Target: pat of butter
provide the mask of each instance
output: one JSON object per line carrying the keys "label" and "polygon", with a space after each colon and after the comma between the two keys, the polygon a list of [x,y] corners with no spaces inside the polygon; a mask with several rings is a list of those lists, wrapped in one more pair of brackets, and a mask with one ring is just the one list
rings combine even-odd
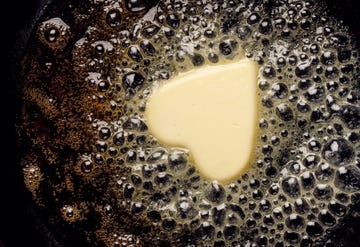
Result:
{"label": "pat of butter", "polygon": [[198,170],[206,178],[225,182],[236,177],[247,168],[254,151],[258,105],[257,100],[257,65],[250,60],[244,59],[234,63],[203,67],[180,75],[158,88],[148,100],[145,115],[150,132],[162,143],[167,145],[184,147],[189,149]]}

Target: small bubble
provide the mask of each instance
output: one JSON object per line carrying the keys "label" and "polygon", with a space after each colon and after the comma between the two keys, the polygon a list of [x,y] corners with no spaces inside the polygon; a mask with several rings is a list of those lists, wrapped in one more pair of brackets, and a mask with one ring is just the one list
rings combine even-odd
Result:
{"label": "small bubble", "polygon": [[125,5],[127,9],[128,10],[133,13],[141,13],[146,11],[150,8],[154,1],[138,0],[125,0]]}
{"label": "small bubble", "polygon": [[260,33],[265,34],[265,35],[270,33],[272,32],[272,28],[271,21],[270,19],[263,19],[259,24],[259,25],[258,29]]}
{"label": "small bubble", "polygon": [[180,23],[180,21],[177,15],[175,14],[169,14],[168,16],[167,14],[166,20],[167,24],[173,28],[173,29],[177,29],[179,27]]}
{"label": "small bubble", "polygon": [[300,194],[300,186],[298,181],[296,177],[286,177],[281,183],[281,185],[283,189],[283,191],[291,197],[295,198],[299,196]]}
{"label": "small bubble", "polygon": [[99,132],[99,136],[102,140],[106,140],[107,139],[111,136],[111,132],[109,128],[105,127],[101,127],[103,128],[100,128]]}
{"label": "small bubble", "polygon": [[304,214],[308,212],[310,208],[310,207],[306,200],[302,198],[298,198],[300,199],[296,199],[294,204],[295,208],[295,211],[300,214]]}
{"label": "small bubble", "polygon": [[183,170],[186,166],[187,162],[187,158],[185,153],[180,151],[175,151],[169,155],[168,158],[169,163],[170,167],[170,169],[174,171],[178,171]]}
{"label": "small bubble", "polygon": [[262,73],[265,78],[269,78],[270,79],[275,77],[276,76],[276,72],[274,68],[270,66],[266,66],[263,70],[263,73]]}
{"label": "small bubble", "polygon": [[60,36],[60,32],[57,28],[53,27],[49,28],[45,31],[45,38],[47,41],[52,43],[57,41],[58,37]]}
{"label": "small bubble", "polygon": [[216,182],[212,182],[210,186],[206,189],[205,194],[206,197],[209,201],[213,202],[218,203],[222,202],[225,198],[226,194],[225,190],[222,185],[221,185]]}
{"label": "small bubble", "polygon": [[309,88],[304,95],[306,99],[310,101],[311,102],[318,102],[324,99],[325,95],[325,88],[322,86],[313,86]]}
{"label": "small bubble", "polygon": [[169,231],[173,230],[176,226],[177,225],[176,221],[172,218],[165,218],[164,220],[163,218],[162,225],[163,229]]}
{"label": "small bubble", "polygon": [[321,209],[318,217],[320,222],[324,224],[326,226],[332,227],[333,226],[336,224],[336,219],[325,209],[322,210]]}
{"label": "small bubble", "polygon": [[282,120],[287,122],[292,120],[294,116],[293,117],[293,112],[291,108],[286,104],[282,103],[284,104],[279,104],[276,108],[276,115]]}
{"label": "small bubble", "polygon": [[325,184],[317,184],[313,192],[314,197],[318,199],[319,200],[330,200],[332,198],[333,194],[333,190],[329,185]]}
{"label": "small bubble", "polygon": [[224,236],[226,240],[232,240],[236,239],[237,236],[239,232],[239,228],[237,226],[233,225],[226,225],[223,230]]}
{"label": "small bubble", "polygon": [[109,11],[106,16],[106,22],[109,26],[113,28],[119,26],[121,22],[121,15],[120,11],[116,9],[113,9]]}
{"label": "small bubble", "polygon": [[347,211],[347,207],[333,200],[328,204],[328,208],[331,213],[339,217],[343,217],[346,213]]}
{"label": "small bubble", "polygon": [[113,138],[113,143],[118,146],[122,146],[124,144],[125,140],[124,132],[119,132],[115,134]]}
{"label": "small bubble", "polygon": [[247,26],[243,25],[245,26],[239,26],[236,31],[237,31],[238,36],[241,40],[245,41],[246,40],[250,37],[251,33],[251,28]]}
{"label": "small bubble", "polygon": [[143,59],[139,49],[138,46],[134,45],[128,48],[128,56],[133,60],[137,62],[143,61],[141,60]]}
{"label": "small bubble", "polygon": [[134,93],[144,84],[145,79],[140,73],[136,72],[129,72],[123,76],[122,81],[124,88],[127,89],[133,90],[133,94]]}
{"label": "small bubble", "polygon": [[149,39],[155,35],[156,34],[157,34],[160,29],[160,27],[154,24],[152,24],[148,26],[143,29],[141,33],[145,38]]}
{"label": "small bubble", "polygon": [[191,58],[191,60],[194,66],[200,66],[204,64],[205,60],[203,56],[199,54],[197,54],[195,53]]}
{"label": "small bubble", "polygon": [[230,39],[222,41],[219,45],[219,49],[222,54],[226,56],[231,54],[237,47],[237,45],[238,45],[236,41],[231,39]]}
{"label": "small bubble", "polygon": [[309,221],[307,224],[306,231],[309,235],[309,236],[314,237],[318,237],[322,235],[323,233],[323,229],[319,223],[313,221]]}
{"label": "small bubble", "polygon": [[349,163],[353,160],[354,156],[354,150],[350,143],[346,140],[343,138],[339,138],[331,140],[325,144],[323,149],[322,154],[325,160],[326,160],[332,164],[339,166],[341,166]]}
{"label": "small bubble", "polygon": [[247,22],[248,24],[253,25],[259,22],[261,18],[257,13],[253,13],[248,17]]}
{"label": "small bubble", "polygon": [[208,60],[213,63],[217,63],[219,60],[219,59],[218,55],[212,52],[211,51],[208,55]]}
{"label": "small bubble", "polygon": [[207,222],[203,222],[195,231],[195,236],[199,237],[198,238],[198,239],[207,240],[211,240],[213,239],[215,234],[215,230],[214,226],[213,226]]}
{"label": "small bubble", "polygon": [[89,160],[87,160],[81,163],[81,168],[82,172],[87,173],[91,173],[93,169],[93,163]]}
{"label": "small bubble", "polygon": [[335,174],[335,180],[334,182],[335,186],[343,191],[348,192],[354,192],[360,190],[360,173],[358,169],[353,166],[348,166],[346,167],[339,167]]}
{"label": "small bubble", "polygon": [[272,92],[277,98],[282,99],[286,97],[288,93],[288,89],[286,85],[283,83],[275,83],[274,85],[273,83],[272,89],[271,87]]}
{"label": "small bubble", "polygon": [[307,171],[303,173],[300,177],[301,182],[302,186],[305,190],[309,190],[313,188],[315,185],[316,181],[314,176],[311,172]]}
{"label": "small bubble", "polygon": [[153,56],[156,52],[156,49],[155,48],[149,40],[142,40],[140,44],[140,46],[144,53],[149,56]]}
{"label": "small bubble", "polygon": [[302,63],[298,65],[295,69],[295,73],[297,77],[302,78],[307,78],[311,76],[312,74],[312,69],[310,64],[306,63]]}
{"label": "small bubble", "polygon": [[339,113],[339,116],[346,125],[351,129],[355,129],[360,128],[360,108],[356,106],[350,105],[344,105],[346,106],[342,106]]}

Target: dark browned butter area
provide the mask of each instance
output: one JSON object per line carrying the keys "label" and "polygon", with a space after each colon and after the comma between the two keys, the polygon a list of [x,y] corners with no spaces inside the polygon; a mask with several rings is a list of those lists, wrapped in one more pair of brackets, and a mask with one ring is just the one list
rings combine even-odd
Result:
{"label": "dark browned butter area", "polygon": [[[104,1],[100,0],[72,1],[54,1],[36,24],[22,60],[19,93],[22,102],[19,110],[17,127],[21,149],[21,161],[23,180],[51,232],[71,246],[123,246],[340,246],[338,230],[358,215],[360,195],[360,117],[359,56],[354,39],[342,23],[328,15],[324,5],[315,1],[217,1],[213,0],[191,1],[148,1],[132,0]],[[155,86],[182,72],[208,64],[215,64],[239,58],[245,56],[259,63],[258,98],[261,103],[259,123],[260,130],[256,142],[256,154],[250,169],[239,178],[226,184],[206,180],[199,175],[188,152],[180,148],[161,145],[149,132],[143,117],[147,98]]]}

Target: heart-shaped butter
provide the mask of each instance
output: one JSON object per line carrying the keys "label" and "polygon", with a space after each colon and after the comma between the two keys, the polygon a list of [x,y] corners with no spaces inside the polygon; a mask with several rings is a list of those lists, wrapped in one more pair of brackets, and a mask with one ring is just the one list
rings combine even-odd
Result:
{"label": "heart-shaped butter", "polygon": [[205,178],[225,182],[237,176],[247,167],[254,152],[258,106],[257,95],[257,65],[252,61],[244,59],[234,63],[204,67],[179,75],[156,90],[150,97],[147,103],[145,117],[150,131],[161,143],[171,146],[183,147],[189,149],[198,170]]}

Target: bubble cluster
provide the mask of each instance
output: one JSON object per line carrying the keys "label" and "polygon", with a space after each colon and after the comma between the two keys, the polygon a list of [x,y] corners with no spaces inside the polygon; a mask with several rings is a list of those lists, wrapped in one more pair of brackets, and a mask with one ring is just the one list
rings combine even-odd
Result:
{"label": "bubble cluster", "polygon": [[[338,226],[342,226],[356,209],[360,190],[360,121],[359,56],[353,39],[341,22],[329,16],[322,3],[311,1],[217,1],[209,0],[197,1],[89,0],[53,4],[40,20],[23,61],[21,92],[23,102],[18,127],[21,136],[23,173],[26,187],[51,223],[51,228],[61,236],[76,232],[93,246],[314,246],[322,246],[326,243],[339,244],[332,237]],[[245,57],[256,61],[259,66],[258,90],[259,110],[258,132],[254,158],[248,171],[227,184],[206,180],[198,172],[190,151],[182,148],[163,145],[149,132],[144,114],[148,97],[158,87],[180,73],[201,66],[227,63]]]}

